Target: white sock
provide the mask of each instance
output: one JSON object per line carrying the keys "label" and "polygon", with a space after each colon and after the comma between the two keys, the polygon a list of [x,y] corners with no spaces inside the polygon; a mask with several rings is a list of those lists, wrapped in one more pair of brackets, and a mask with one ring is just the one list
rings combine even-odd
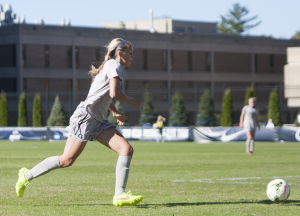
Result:
{"label": "white sock", "polygon": [[246,152],[250,152],[250,140],[247,139],[246,142]]}
{"label": "white sock", "polygon": [[254,140],[250,140],[250,152],[253,153],[254,147]]}
{"label": "white sock", "polygon": [[118,196],[125,192],[125,190],[127,183],[129,175],[129,169],[131,161],[131,157],[125,156],[119,156],[116,167],[116,181],[115,192],[115,196]]}
{"label": "white sock", "polygon": [[32,169],[25,173],[25,178],[29,180],[30,181],[35,178],[45,174],[51,171],[52,170],[59,168],[61,168],[59,163],[58,156],[52,156],[54,157],[50,157],[41,162],[34,167]]}

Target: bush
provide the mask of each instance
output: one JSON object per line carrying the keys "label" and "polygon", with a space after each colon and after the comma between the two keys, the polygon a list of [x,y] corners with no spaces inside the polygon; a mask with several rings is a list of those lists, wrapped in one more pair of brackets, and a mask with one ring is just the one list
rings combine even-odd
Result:
{"label": "bush", "polygon": [[27,110],[26,101],[25,93],[22,93],[20,96],[19,100],[18,115],[18,126],[21,127],[28,126]]}
{"label": "bush", "polygon": [[281,119],[280,108],[279,104],[279,100],[276,87],[270,93],[270,95],[268,107],[268,119],[272,119],[274,126],[282,126]]}
{"label": "bush", "polygon": [[[117,100],[115,104],[114,104],[116,108],[120,114],[124,114],[124,112],[123,108],[121,104],[122,103],[118,101]],[[113,115],[111,111],[108,117],[109,122],[114,123],[116,125],[118,125],[117,120]],[[123,126],[128,126],[130,125],[127,119],[126,117],[124,125],[120,125]]]}
{"label": "bush", "polygon": [[33,105],[33,125],[34,127],[38,127],[43,126],[43,114],[41,101],[40,96],[39,94],[35,94]]}
{"label": "bush", "polygon": [[142,107],[140,122],[141,125],[144,126],[150,126],[154,123],[156,122],[157,116],[157,112],[152,103],[150,95],[148,92],[147,85],[145,85],[145,89],[144,96],[143,100],[144,100]]}
{"label": "bush", "polygon": [[186,109],[184,104],[182,95],[178,92],[177,92],[172,96],[171,101],[171,107],[169,111],[170,112],[169,121],[169,126],[186,126],[187,124],[187,116]]}
{"label": "bush", "polygon": [[7,102],[5,93],[3,92],[0,97],[0,127],[4,127],[9,126],[9,118]]}
{"label": "bush", "polygon": [[300,127],[300,124],[298,120],[298,115],[300,115],[300,109],[299,111],[294,122],[295,126]]}
{"label": "bush", "polygon": [[245,98],[244,104],[245,106],[249,104],[248,103],[249,98],[251,98],[256,97],[253,86],[250,87],[246,89]]}
{"label": "bush", "polygon": [[56,95],[55,100],[55,101],[51,110],[50,116],[49,117],[47,121],[47,126],[65,126],[69,125],[69,123],[68,118],[60,101],[58,95]]}
{"label": "bush", "polygon": [[198,112],[196,125],[199,126],[216,126],[216,120],[214,108],[214,103],[209,90],[205,90],[200,99],[200,102],[198,106]]}
{"label": "bush", "polygon": [[233,124],[233,112],[232,99],[230,89],[227,89],[224,94],[222,106],[222,115],[220,125],[224,127],[228,126],[232,126]]}

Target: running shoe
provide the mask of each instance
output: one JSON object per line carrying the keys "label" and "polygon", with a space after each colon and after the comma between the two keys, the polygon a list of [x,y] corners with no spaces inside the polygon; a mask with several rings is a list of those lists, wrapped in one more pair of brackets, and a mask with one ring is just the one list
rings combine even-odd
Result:
{"label": "running shoe", "polygon": [[113,201],[113,205],[115,205],[117,207],[121,207],[125,205],[128,205],[133,206],[137,204],[143,200],[143,197],[141,196],[133,196],[131,192],[132,191],[130,191],[126,193],[122,193],[122,194],[118,196],[114,196]]}
{"label": "running shoe", "polygon": [[25,174],[28,170],[27,168],[23,168],[19,170],[19,177],[15,187],[16,189],[17,196],[21,198],[23,197],[26,186],[28,186],[30,182],[25,178]]}

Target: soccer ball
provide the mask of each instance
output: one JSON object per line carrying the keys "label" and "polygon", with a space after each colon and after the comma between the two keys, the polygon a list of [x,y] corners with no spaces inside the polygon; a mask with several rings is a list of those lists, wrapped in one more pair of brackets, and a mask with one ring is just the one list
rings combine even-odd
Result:
{"label": "soccer ball", "polygon": [[266,193],[269,199],[274,202],[283,202],[288,199],[288,198],[290,195],[290,188],[287,182],[281,179],[274,179],[268,184]]}

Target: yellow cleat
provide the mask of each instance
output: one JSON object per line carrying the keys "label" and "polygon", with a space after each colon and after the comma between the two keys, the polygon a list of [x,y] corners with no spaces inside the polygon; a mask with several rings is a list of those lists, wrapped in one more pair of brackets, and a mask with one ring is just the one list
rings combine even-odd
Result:
{"label": "yellow cleat", "polygon": [[123,193],[119,196],[114,196],[113,201],[113,205],[115,205],[117,207],[121,207],[125,205],[128,205],[133,206],[137,204],[143,200],[143,197],[141,196],[133,196],[130,190],[129,192],[125,193]]}
{"label": "yellow cleat", "polygon": [[28,170],[27,168],[23,168],[19,170],[19,177],[15,187],[16,189],[17,196],[21,198],[23,197],[26,186],[28,186],[30,182],[25,178],[25,174]]}

